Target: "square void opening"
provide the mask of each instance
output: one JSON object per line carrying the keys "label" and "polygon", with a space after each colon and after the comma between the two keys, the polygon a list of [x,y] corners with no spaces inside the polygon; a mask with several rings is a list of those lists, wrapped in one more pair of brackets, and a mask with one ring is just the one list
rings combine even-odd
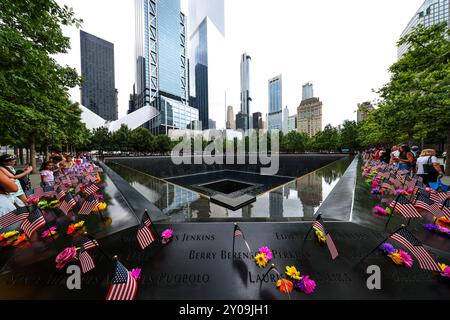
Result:
{"label": "square void opening", "polygon": [[229,194],[248,188],[254,186],[251,184],[249,184],[233,180],[223,180],[217,182],[201,185],[201,187],[206,188],[225,194]]}

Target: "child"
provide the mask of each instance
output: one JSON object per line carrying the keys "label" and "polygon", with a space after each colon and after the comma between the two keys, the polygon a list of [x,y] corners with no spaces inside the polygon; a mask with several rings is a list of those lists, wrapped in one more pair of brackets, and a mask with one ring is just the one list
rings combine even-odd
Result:
{"label": "child", "polygon": [[53,165],[51,161],[47,161],[43,163],[40,170],[41,181],[41,185],[44,187],[45,186],[54,186],[55,183],[54,178],[54,174],[52,168]]}

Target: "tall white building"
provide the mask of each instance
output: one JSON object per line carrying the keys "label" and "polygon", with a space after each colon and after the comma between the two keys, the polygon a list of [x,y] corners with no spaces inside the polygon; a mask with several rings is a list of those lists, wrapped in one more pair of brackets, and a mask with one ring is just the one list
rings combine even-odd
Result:
{"label": "tall white building", "polygon": [[278,130],[282,131],[282,124],[283,120],[282,113],[282,75],[279,75],[269,80],[268,86],[269,90],[269,102],[268,125],[268,130]]}

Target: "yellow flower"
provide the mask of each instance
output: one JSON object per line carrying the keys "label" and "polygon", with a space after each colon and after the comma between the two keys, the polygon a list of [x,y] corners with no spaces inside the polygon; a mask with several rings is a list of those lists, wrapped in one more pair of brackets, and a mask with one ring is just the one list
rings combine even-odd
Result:
{"label": "yellow flower", "polygon": [[81,221],[75,224],[74,225],[75,228],[78,229],[82,227],[83,227],[83,226],[85,222],[83,221]]}
{"label": "yellow flower", "polygon": [[322,231],[321,231],[317,229],[315,229],[315,233],[319,242],[322,243],[326,243],[326,238]]}
{"label": "yellow flower", "polygon": [[443,271],[445,271],[445,270],[447,267],[448,266],[442,263],[438,263],[439,268]]}
{"label": "yellow flower", "polygon": [[266,266],[268,262],[268,261],[265,256],[265,254],[257,254],[255,257],[255,261],[258,266],[259,267],[261,268]]}
{"label": "yellow flower", "polygon": [[107,205],[106,203],[102,202],[103,203],[99,203],[99,204],[96,208],[97,211],[102,211],[106,209]]}
{"label": "yellow flower", "polygon": [[394,263],[398,265],[402,265],[403,263],[403,261],[399,253],[397,251],[396,253],[388,255],[388,257],[390,257]]}
{"label": "yellow flower", "polygon": [[8,232],[4,234],[4,238],[7,239],[15,236],[19,234],[19,232],[17,231],[11,231],[9,232]]}
{"label": "yellow flower", "polygon": [[298,280],[302,280],[302,277],[300,277],[300,273],[296,268],[295,266],[289,267],[290,266],[286,266],[286,275],[287,275],[293,279]]}

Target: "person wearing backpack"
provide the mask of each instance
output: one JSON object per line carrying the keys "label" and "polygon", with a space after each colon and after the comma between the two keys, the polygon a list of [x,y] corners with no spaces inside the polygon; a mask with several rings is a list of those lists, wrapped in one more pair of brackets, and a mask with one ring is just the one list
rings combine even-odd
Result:
{"label": "person wearing backpack", "polygon": [[428,185],[433,182],[437,182],[438,178],[444,176],[444,173],[440,164],[436,156],[436,151],[433,149],[424,149],[417,160],[416,169],[417,167],[417,175],[423,178],[423,182]]}

